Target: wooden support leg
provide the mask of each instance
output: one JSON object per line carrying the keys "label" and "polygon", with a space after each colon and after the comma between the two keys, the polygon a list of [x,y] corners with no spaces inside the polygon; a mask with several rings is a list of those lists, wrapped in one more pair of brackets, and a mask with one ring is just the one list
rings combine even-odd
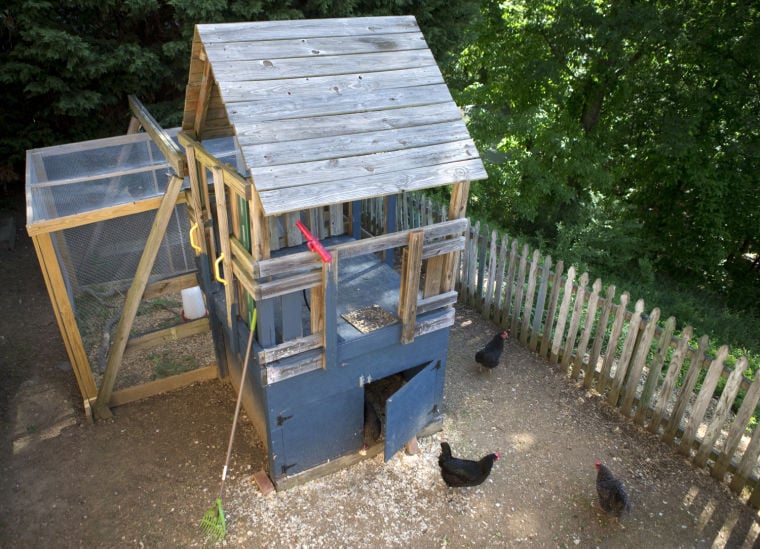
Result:
{"label": "wooden support leg", "polygon": [[126,297],[121,317],[109,352],[108,359],[102,382],[93,411],[96,419],[107,419],[113,416],[108,406],[112,394],[113,388],[136,314],[143,295],[158,252],[175,206],[183,181],[181,177],[173,176],[170,181],[157,213],[133,280]]}

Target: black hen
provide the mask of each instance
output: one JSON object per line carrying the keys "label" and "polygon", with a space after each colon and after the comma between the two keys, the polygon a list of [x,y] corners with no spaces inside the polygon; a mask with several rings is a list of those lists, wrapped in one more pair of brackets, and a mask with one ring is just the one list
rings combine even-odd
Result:
{"label": "black hen", "polygon": [[628,496],[621,482],[617,479],[607,467],[599,461],[595,461],[595,465],[597,472],[596,487],[601,508],[605,511],[619,517],[624,513],[630,512],[631,506]]}
{"label": "black hen", "polygon": [[482,366],[490,370],[495,368],[499,363],[500,358],[504,348],[504,344],[506,339],[509,335],[507,331],[503,331],[496,334],[485,347],[477,352],[474,359]]}
{"label": "black hen", "polygon": [[456,458],[452,456],[451,449],[447,442],[441,442],[441,453],[438,460],[443,480],[448,486],[455,487],[477,486],[483,482],[489,476],[494,462],[498,460],[500,456],[498,452],[490,454],[477,461]]}

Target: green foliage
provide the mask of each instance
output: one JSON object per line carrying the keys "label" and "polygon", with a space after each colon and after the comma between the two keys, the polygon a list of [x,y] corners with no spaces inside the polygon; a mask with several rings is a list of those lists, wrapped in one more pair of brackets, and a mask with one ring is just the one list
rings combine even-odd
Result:
{"label": "green foliage", "polygon": [[488,162],[489,180],[473,186],[473,212],[500,221],[509,231],[531,235],[538,241],[558,243],[558,249],[607,269],[650,278],[653,269],[679,276],[698,276],[719,287],[730,283],[723,266],[760,245],[760,194],[757,189],[760,136],[760,95],[758,87],[760,60],[755,47],[760,33],[760,7],[750,2],[723,3],[711,0],[647,3],[551,0],[498,2],[482,0],[482,17],[450,78],[459,104],[466,105],[471,131]]}
{"label": "green foliage", "polygon": [[155,377],[159,379],[179,374],[196,369],[200,366],[197,361],[193,356],[175,356],[166,350],[160,353],[151,353],[151,359],[154,364],[154,371]]}

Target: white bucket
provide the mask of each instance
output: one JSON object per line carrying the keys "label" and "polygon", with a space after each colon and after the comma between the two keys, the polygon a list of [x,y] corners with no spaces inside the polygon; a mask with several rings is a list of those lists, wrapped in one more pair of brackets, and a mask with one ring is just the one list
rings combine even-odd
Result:
{"label": "white bucket", "polygon": [[198,285],[181,291],[182,296],[183,308],[182,315],[184,320],[194,320],[206,316],[206,308],[201,289]]}

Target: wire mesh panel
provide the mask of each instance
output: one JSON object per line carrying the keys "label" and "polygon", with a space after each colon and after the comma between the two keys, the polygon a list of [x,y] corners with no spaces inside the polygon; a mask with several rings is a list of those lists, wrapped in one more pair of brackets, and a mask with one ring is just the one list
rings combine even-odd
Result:
{"label": "wire mesh panel", "polygon": [[[63,281],[60,292],[50,290],[55,307],[73,311],[76,327],[61,323],[62,332],[78,332],[77,337],[63,337],[74,346],[80,338],[88,363],[81,366],[90,370],[97,385],[107,362],[108,353],[119,322],[127,293],[133,282],[160,203],[172,175],[172,168],[147,134],[140,133],[27,151],[27,224],[30,234],[49,237],[54,252],[40,258],[41,265],[54,267]],[[171,289],[141,301],[130,335],[130,341],[117,377],[116,389],[131,386],[214,363],[213,344],[208,330],[186,330],[180,338],[165,337],[145,343],[145,337],[182,324],[183,307],[180,289]],[[190,222],[186,206],[178,203],[174,209],[150,274],[148,284],[196,271],[195,254],[189,243]],[[219,157],[231,162],[236,162],[234,139],[215,139],[207,144]],[[82,354],[69,349],[71,359],[80,365]],[[175,140],[178,129],[167,131]],[[61,296],[68,296],[67,304]]]}

